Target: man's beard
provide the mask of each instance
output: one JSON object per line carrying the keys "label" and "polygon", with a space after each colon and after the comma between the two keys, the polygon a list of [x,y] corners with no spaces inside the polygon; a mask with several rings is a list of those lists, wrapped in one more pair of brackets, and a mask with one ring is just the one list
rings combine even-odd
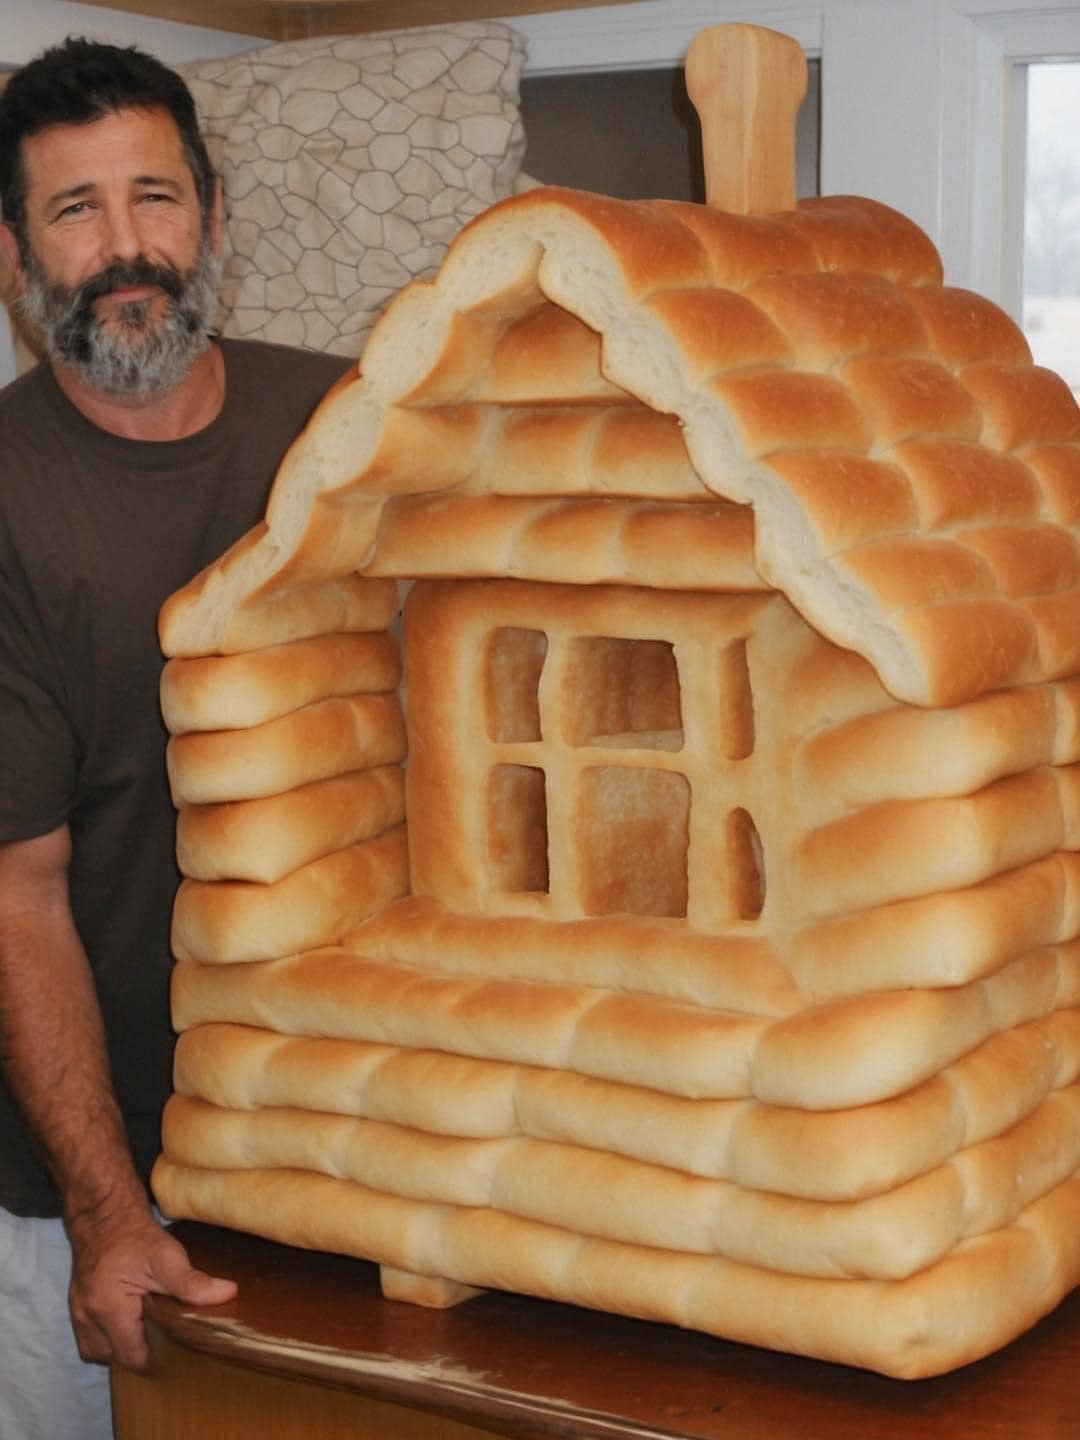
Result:
{"label": "man's beard", "polygon": [[[139,258],[131,262],[115,262],[74,289],[49,283],[32,252],[27,259],[25,285],[19,302],[21,314],[37,332],[48,355],[71,369],[91,388],[117,396],[144,398],[166,393],[182,382],[197,356],[207,347],[216,311],[221,264],[208,237],[204,236],[195,266],[187,272]],[[96,299],[117,289],[143,285],[156,286],[166,297],[167,303],[160,316],[154,317],[155,297],[125,303],[107,320],[99,319],[94,308]]]}

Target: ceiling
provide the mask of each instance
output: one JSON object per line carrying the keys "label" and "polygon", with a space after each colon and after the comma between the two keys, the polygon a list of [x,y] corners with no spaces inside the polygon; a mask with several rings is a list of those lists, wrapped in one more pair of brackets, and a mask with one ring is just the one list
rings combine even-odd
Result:
{"label": "ceiling", "polygon": [[[284,40],[323,35],[359,33],[474,19],[485,19],[611,4],[621,0],[101,0],[100,7],[276,40]],[[99,0],[76,0],[84,5],[99,5]]]}

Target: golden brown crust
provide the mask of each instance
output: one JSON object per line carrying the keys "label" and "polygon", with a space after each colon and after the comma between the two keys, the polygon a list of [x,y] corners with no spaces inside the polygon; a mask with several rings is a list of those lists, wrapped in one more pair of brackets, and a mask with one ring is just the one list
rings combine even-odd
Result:
{"label": "golden brown crust", "polygon": [[768,276],[758,280],[746,293],[746,299],[772,319],[779,335],[784,337],[799,367],[815,372],[848,364],[862,358],[912,354],[925,347],[926,335],[919,316],[902,289],[881,274],[870,271],[830,271]]}
{"label": "golden brown crust", "polygon": [[1075,397],[1063,379],[1052,372],[1035,366],[984,363],[964,367],[957,376],[980,405],[983,415],[983,441],[990,449],[1013,452],[1027,446],[1080,441],[1080,414]]}
{"label": "golden brown crust", "polygon": [[632,403],[632,398],[600,374],[600,336],[568,312],[547,301],[505,326],[494,345],[486,369],[469,375],[468,400],[504,406],[607,401]]}
{"label": "golden brown crust", "polygon": [[[448,1050],[480,1058],[568,1068],[585,1075],[689,1097],[750,1098],[803,1110],[826,1110],[879,1102],[922,1083],[992,1036],[1075,1003],[1078,955],[1049,949],[1013,961],[991,976],[955,989],[888,991],[842,996],[772,1020],[583,984],[488,978],[373,960],[351,949],[330,948],[292,957],[277,943],[262,951],[287,957],[240,971],[214,964],[178,969],[173,1008],[178,1029],[218,1021]],[[256,923],[288,886],[268,887],[267,899],[228,886],[218,901],[186,881],[183,893],[193,904],[177,916],[189,954],[214,956],[212,937],[221,921],[224,960],[257,958]],[[253,918],[247,935],[231,925],[230,907],[247,906]],[[309,866],[296,883],[304,894],[323,874]],[[847,1059],[842,1071],[831,1062],[839,1050]]]}
{"label": "golden brown crust", "polygon": [[884,612],[907,611],[916,606],[936,607],[947,598],[965,601],[996,597],[997,591],[992,569],[972,548],[948,539],[933,538],[913,540],[907,538],[899,540],[887,539],[852,548],[837,559],[837,568],[864,591],[873,595]]}
{"label": "golden brown crust", "polygon": [[1027,465],[1014,456],[999,454],[976,445],[946,441],[912,440],[897,446],[891,457],[907,476],[918,511],[917,529],[929,532],[950,531],[954,525],[973,527],[980,521],[1021,523],[1037,521],[1041,517],[1042,497],[1039,485]]}
{"label": "golden brown crust", "polygon": [[1080,596],[1075,591],[1059,594],[1044,595],[1023,602],[1023,610],[1034,626],[1040,671],[1052,679],[1075,676],[1080,669]]}
{"label": "golden brown crust", "polygon": [[[567,583],[581,585],[618,584],[633,572],[641,584],[669,589],[674,578],[695,581],[699,590],[742,593],[766,588],[754,566],[752,517],[748,508],[718,502],[691,507],[675,504],[617,503],[613,500],[548,500],[539,498],[454,494],[435,501],[405,497],[390,502],[384,511],[378,551],[369,572],[399,577],[501,577],[509,573],[522,580],[545,580],[556,574]],[[449,549],[447,535],[458,537]]]}
{"label": "golden brown crust", "polygon": [[1050,686],[996,693],[948,710],[926,710],[909,706],[897,706],[861,714],[814,731],[799,743],[794,760],[798,804],[807,823],[816,826],[869,806],[896,799],[939,799],[952,795],[970,796],[997,779],[1061,761],[1058,748],[1059,698]]}
{"label": "golden brown crust", "polygon": [[[393,581],[362,578],[352,573],[304,587],[276,589],[264,598],[244,601],[231,610],[214,605],[212,590],[219,571],[215,569],[204,572],[165,602],[159,617],[159,631],[163,652],[175,656],[202,656],[239,653],[319,635],[385,629],[392,621],[398,609],[397,589]],[[257,548],[259,532],[253,531],[238,544],[237,554]]]}
{"label": "golden brown crust", "polygon": [[176,736],[168,743],[167,760],[174,801],[177,805],[208,804],[278,795],[297,786],[358,769],[398,763],[405,757],[405,736],[400,704],[396,695],[372,695],[325,699],[247,729],[197,732]]}
{"label": "golden brown crust", "polygon": [[292,954],[329,944],[370,914],[401,897],[408,889],[408,860],[404,827],[399,827],[313,861],[272,884],[233,881],[210,884],[191,880],[182,881],[173,912],[172,948],[178,959],[212,959],[214,963],[233,964]]}
{"label": "golden brown crust", "polygon": [[843,367],[839,376],[851,390],[870,430],[874,449],[884,449],[932,432],[946,442],[978,440],[982,418],[969,392],[940,366],[919,357],[889,355],[854,359]]}
{"label": "golden brown crust", "polygon": [[271,884],[303,865],[375,835],[404,821],[404,782],[401,768],[387,765],[313,781],[270,797],[185,806],[177,820],[177,857],[182,874],[201,881],[242,880]]}
{"label": "golden brown crust", "polygon": [[475,1139],[431,1135],[370,1120],[289,1109],[227,1110],[175,1095],[164,1111],[164,1141],[173,1163],[225,1171],[262,1168],[319,1172],[408,1198],[452,1205],[481,1206],[590,1237],[730,1259],[795,1276],[901,1280],[935,1263],[965,1239],[1007,1226],[1027,1207],[1069,1179],[1080,1158],[1080,1085],[1051,1095],[1007,1135],[968,1148],[949,1161],[880,1194],[840,1205],[746,1190],[727,1181],[695,1177],[609,1153],[523,1136]]}
{"label": "golden brown crust", "polygon": [[928,696],[934,695],[942,706],[957,704],[1012,683],[1030,682],[1038,678],[1038,636],[1028,610],[999,599],[977,598],[967,601],[952,601],[930,604],[899,613],[895,628],[922,657]]}
{"label": "golden brown crust", "polygon": [[951,286],[930,284],[914,287],[908,291],[908,299],[918,312],[930,337],[934,354],[948,367],[954,371],[978,362],[993,362],[1005,365],[1022,365],[1031,361],[1031,352],[1022,330],[1005,311],[980,295]]}
{"label": "golden brown crust", "polygon": [[694,1256],[607,1240],[586,1240],[545,1224],[476,1207],[446,1209],[302,1171],[201,1171],[162,1160],[155,1169],[154,1186],[165,1213],[253,1229],[275,1240],[360,1255],[407,1270],[486,1288],[505,1288],[686,1326],[740,1341],[860,1365],[905,1378],[935,1374],[981,1357],[1035,1322],[1069,1290],[1080,1270],[1080,1236],[1075,1225],[1080,1182],[1066,1182],[1023,1211],[1015,1224],[961,1245],[936,1264],[900,1283],[796,1277],[715,1257]]}
{"label": "golden brown crust", "polygon": [[170,733],[251,727],[281,716],[316,701],[353,694],[394,691],[400,681],[400,662],[395,641],[387,633],[337,633],[288,642],[256,651],[230,656],[171,660],[164,668],[161,684],[162,713]]}
{"label": "golden brown crust", "polygon": [[1080,447],[1059,442],[1040,445],[1025,451],[1025,463],[1037,478],[1044,496],[1049,518],[1066,527],[1075,528],[1080,520]]}
{"label": "golden brown crust", "polygon": [[998,876],[968,889],[930,895],[808,925],[793,936],[790,963],[802,991],[809,996],[853,995],[867,989],[888,989],[904,983],[937,987],[964,983],[1000,969],[1004,963],[1037,947],[1072,938],[1074,919],[1075,864],[1062,856]]}
{"label": "golden brown crust", "polygon": [[971,796],[888,802],[864,808],[814,830],[799,846],[794,859],[794,886],[811,898],[806,910],[815,916],[848,915],[900,900],[957,891],[1055,855],[1065,844],[1067,833],[1066,806],[1056,773],[1047,767],[994,781]]}
{"label": "golden brown crust", "polygon": [[[1073,1086],[1080,1077],[1080,1017],[1074,1008],[996,1034],[919,1086],[877,1104],[814,1112],[739,1099],[694,1099],[559,1070],[367,1041],[283,1035],[251,1026],[209,1021],[184,1031],[176,1047],[176,1091],[228,1110],[290,1107],[365,1118],[436,1134],[496,1138],[520,1134],[616,1154],[704,1178],[725,1179],[749,1189],[814,1200],[845,1202],[883,1193],[942,1164],[969,1147],[1006,1135],[1055,1091]],[[210,975],[186,964],[180,971],[180,987],[205,986]]]}
{"label": "golden brown crust", "polygon": [[675,201],[656,201],[654,206],[665,211],[693,234],[701,245],[709,265],[711,284],[736,291],[746,290],[758,277],[788,271],[800,272],[816,269],[816,253],[806,239],[781,215],[768,217],[727,213],[706,206]]}
{"label": "golden brown crust", "polygon": [[729,290],[683,288],[665,291],[648,298],[645,312],[655,318],[668,338],[678,346],[692,383],[702,384],[714,376],[731,370],[762,366],[787,366],[795,359],[790,343],[783,331],[772,321],[753,290],[748,297]]}
{"label": "golden brown crust", "polygon": [[929,238],[909,219],[892,208],[862,197],[835,196],[804,198],[790,215],[779,217],[814,248],[821,270],[863,272],[882,275],[899,285],[919,287],[940,285],[942,274],[941,259]]}
{"label": "golden brown crust", "polygon": [[871,432],[848,387],[831,376],[791,371],[768,371],[715,379],[706,386],[709,393],[717,398],[734,418],[740,448],[750,460],[787,450],[793,439],[800,448],[812,450],[825,445],[861,454],[868,448]]}
{"label": "golden brown crust", "polygon": [[532,916],[477,916],[452,912],[436,902],[413,898],[366,922],[344,938],[345,945],[372,959],[421,968],[433,964],[445,973],[565,983],[574,982],[688,1001],[713,1008],[757,1015],[779,1015],[795,1009],[801,1001],[784,964],[769,942],[761,937],[699,934],[660,919],[642,917],[630,928],[618,914],[554,925]]}

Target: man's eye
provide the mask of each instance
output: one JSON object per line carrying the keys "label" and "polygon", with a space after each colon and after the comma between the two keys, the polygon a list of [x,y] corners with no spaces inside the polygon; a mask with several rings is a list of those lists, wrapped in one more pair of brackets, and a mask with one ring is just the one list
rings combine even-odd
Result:
{"label": "man's eye", "polygon": [[56,217],[57,220],[72,218],[77,218],[87,212],[90,208],[88,202],[82,201],[75,202],[62,208],[58,213]]}

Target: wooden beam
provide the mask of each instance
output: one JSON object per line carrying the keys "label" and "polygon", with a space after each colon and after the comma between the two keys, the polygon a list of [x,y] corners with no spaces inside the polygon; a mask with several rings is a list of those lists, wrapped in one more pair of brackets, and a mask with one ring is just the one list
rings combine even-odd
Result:
{"label": "wooden beam", "polygon": [[369,32],[556,11],[607,6],[627,0],[75,0],[91,8],[104,8],[275,40]]}
{"label": "wooden beam", "polygon": [[279,0],[74,0],[90,9],[102,8],[246,35],[268,40],[281,40],[290,37],[287,23],[292,5],[282,5]]}
{"label": "wooden beam", "polygon": [[[357,28],[367,31],[399,29],[469,20],[511,18],[516,15],[607,6],[621,0],[315,0],[307,6],[309,35],[343,34]],[[342,23],[351,15],[353,23]]]}

